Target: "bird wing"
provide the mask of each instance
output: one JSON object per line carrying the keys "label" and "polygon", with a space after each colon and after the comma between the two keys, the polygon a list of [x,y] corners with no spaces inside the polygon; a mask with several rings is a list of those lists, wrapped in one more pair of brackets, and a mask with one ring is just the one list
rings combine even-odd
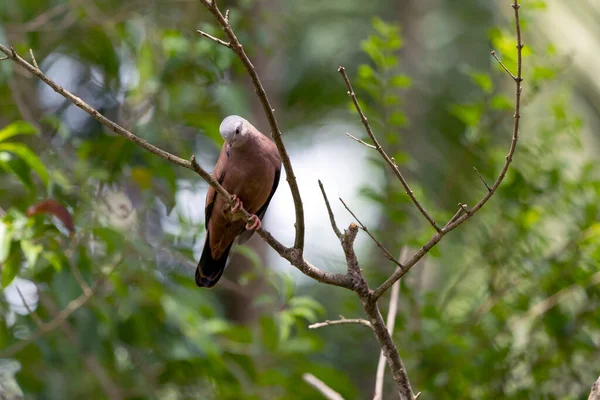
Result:
{"label": "bird wing", "polygon": [[[257,212],[256,214],[261,221],[264,216],[272,198],[278,186],[280,178],[281,169],[277,168],[274,175],[274,179],[271,191],[267,200]],[[244,228],[243,232],[239,236],[238,240],[238,244],[242,244],[246,242],[253,234],[255,230],[247,230]]]}

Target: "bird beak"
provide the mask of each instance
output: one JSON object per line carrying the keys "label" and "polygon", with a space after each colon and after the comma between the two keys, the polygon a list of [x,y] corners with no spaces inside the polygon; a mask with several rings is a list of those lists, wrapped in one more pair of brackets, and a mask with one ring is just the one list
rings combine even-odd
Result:
{"label": "bird beak", "polygon": [[230,156],[230,152],[233,142],[227,142],[226,147],[226,153],[228,157]]}

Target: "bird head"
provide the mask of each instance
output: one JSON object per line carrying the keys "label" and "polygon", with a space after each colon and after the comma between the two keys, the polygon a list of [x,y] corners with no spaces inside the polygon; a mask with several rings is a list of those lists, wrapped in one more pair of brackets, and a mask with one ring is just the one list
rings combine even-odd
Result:
{"label": "bird head", "polygon": [[241,117],[234,115],[232,115],[225,118],[222,122],[219,129],[220,134],[227,143],[227,151],[235,147],[242,146],[249,136],[249,132],[252,126],[248,121]]}

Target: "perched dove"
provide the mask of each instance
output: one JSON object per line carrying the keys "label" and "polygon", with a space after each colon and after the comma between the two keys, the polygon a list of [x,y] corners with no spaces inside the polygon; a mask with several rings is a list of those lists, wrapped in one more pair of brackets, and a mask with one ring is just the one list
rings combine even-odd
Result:
{"label": "perched dove", "polygon": [[[281,160],[275,144],[246,120],[238,116],[233,115],[225,118],[220,125],[220,133],[225,141],[215,168],[213,175],[224,188],[235,197],[235,205],[230,209],[228,203],[210,186],[206,197],[205,216],[205,224],[207,231],[204,248],[195,275],[196,284],[200,287],[213,287],[222,276],[229,253],[234,240],[239,235],[238,243],[242,244],[251,237],[255,230],[261,228],[261,221],[276,190],[280,179]],[[247,225],[236,213],[242,207],[254,216]]]}

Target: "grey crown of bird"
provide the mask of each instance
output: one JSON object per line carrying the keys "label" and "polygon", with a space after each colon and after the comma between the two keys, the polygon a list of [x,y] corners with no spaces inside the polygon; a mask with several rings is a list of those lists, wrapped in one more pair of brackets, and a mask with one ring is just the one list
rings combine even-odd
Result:
{"label": "grey crown of bird", "polygon": [[[199,287],[213,287],[221,277],[225,268],[228,256],[235,238],[239,236],[238,243],[242,244],[250,238],[256,229],[261,228],[261,222],[279,183],[281,166],[281,161],[275,144],[241,116],[232,115],[225,118],[219,128],[220,134],[225,141],[212,175],[236,200],[233,207],[210,186],[208,190],[205,208],[205,224],[207,233],[201,257],[196,270],[195,281]],[[252,215],[252,219],[247,223],[236,213],[242,207]]]}

